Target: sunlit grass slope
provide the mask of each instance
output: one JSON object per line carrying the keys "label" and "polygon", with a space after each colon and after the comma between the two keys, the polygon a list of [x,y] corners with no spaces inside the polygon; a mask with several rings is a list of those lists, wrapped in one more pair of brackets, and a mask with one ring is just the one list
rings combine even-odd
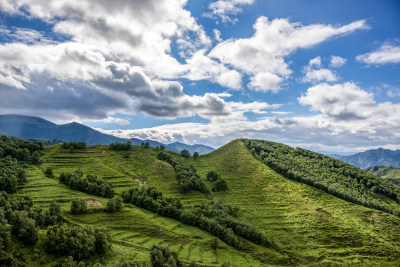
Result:
{"label": "sunlit grass slope", "polygon": [[[400,219],[386,213],[373,210],[341,200],[309,186],[288,179],[276,173],[253,157],[246,148],[241,140],[236,140],[213,152],[187,161],[196,167],[198,173],[204,178],[209,170],[217,171],[227,182],[229,189],[224,192],[212,192],[212,198],[240,208],[239,220],[249,223],[260,230],[274,242],[274,248],[267,248],[251,244],[243,251],[239,251],[219,241],[219,246],[216,252],[211,249],[210,242],[213,236],[197,228],[185,225],[175,220],[161,217],[143,209],[126,205],[121,212],[110,214],[103,212],[100,207],[90,207],[89,213],[82,215],[69,215],[70,201],[74,198],[96,199],[105,205],[108,200],[77,191],[71,190],[56,179],[47,178],[43,172],[47,167],[51,167],[56,177],[62,172],[71,172],[79,168],[86,174],[91,173],[107,179],[118,193],[129,187],[139,187],[139,183],[155,187],[165,195],[180,198],[185,206],[198,205],[210,198],[200,192],[180,193],[174,170],[170,164],[157,160],[158,151],[153,148],[145,149],[135,146],[129,154],[109,150],[107,146],[94,146],[71,153],[58,145],[46,148],[43,165],[29,168],[28,177],[29,181],[19,193],[32,197],[35,205],[47,207],[54,197],[62,202],[64,215],[70,222],[99,227],[106,227],[112,229],[113,243],[112,250],[105,255],[105,263],[110,266],[121,259],[129,260],[148,261],[150,248],[154,244],[168,246],[177,251],[187,264],[193,261],[209,266],[219,266],[226,261],[237,266],[255,266],[295,264],[300,265],[341,264],[399,264],[400,248]],[[57,259],[46,254],[41,253],[42,261],[50,265],[56,263]],[[39,260],[32,260],[32,265],[38,264]],[[207,186],[211,189],[211,183],[207,181]],[[34,255],[27,252],[28,258]],[[175,155],[179,154],[172,152],[166,152]]]}
{"label": "sunlit grass slope", "polygon": [[293,258],[294,262],[302,264],[319,263],[346,263],[350,264],[359,263],[368,264],[377,261],[398,261],[400,250],[400,219],[392,215],[370,209],[336,198],[310,186],[288,179],[278,174],[256,159],[249,152],[241,140],[236,140],[207,155],[202,156],[196,160],[189,160],[203,177],[210,170],[216,171],[227,181],[229,190],[221,193],[214,193],[214,197],[241,208],[243,218],[265,233],[274,242],[281,248],[285,257]]}

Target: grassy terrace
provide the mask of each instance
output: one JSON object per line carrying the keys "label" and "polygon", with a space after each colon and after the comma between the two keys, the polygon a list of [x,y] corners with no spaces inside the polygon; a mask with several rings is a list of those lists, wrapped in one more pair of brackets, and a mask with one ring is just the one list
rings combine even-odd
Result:
{"label": "grassy terrace", "polygon": [[[121,212],[110,214],[103,212],[100,207],[90,207],[88,215],[69,215],[70,201],[74,198],[94,199],[105,205],[108,200],[70,189],[56,180],[45,177],[43,172],[47,167],[51,167],[56,177],[62,172],[70,172],[80,168],[85,174],[92,173],[109,180],[117,193],[128,187],[139,187],[139,182],[155,187],[166,195],[180,198],[185,206],[197,205],[208,199],[204,194],[197,192],[180,194],[174,170],[170,164],[157,160],[155,148],[145,149],[134,145],[128,159],[122,153],[109,150],[107,146],[94,146],[71,153],[58,145],[46,148],[43,165],[31,168],[28,173],[29,181],[19,193],[32,197],[36,205],[46,207],[55,198],[62,202],[63,213],[69,222],[111,228],[113,237],[113,248],[105,256],[106,263],[110,266],[121,259],[130,260],[147,261],[149,250],[153,244],[168,246],[177,251],[187,265],[194,260],[206,266],[219,266],[224,262],[229,262],[239,266],[254,266],[296,264],[300,265],[339,264],[343,263],[373,265],[378,262],[382,265],[387,262],[400,264],[400,219],[389,214],[370,209],[341,200],[312,187],[288,179],[276,173],[253,157],[239,139],[209,154],[187,161],[196,167],[198,173],[204,178],[209,170],[215,170],[228,182],[229,191],[212,193],[214,199],[223,200],[225,204],[231,204],[240,208],[240,220],[248,223],[260,230],[276,244],[276,248],[266,248],[252,244],[243,251],[239,251],[220,241],[216,252],[211,249],[210,242],[213,236],[197,228],[185,225],[175,220],[161,217],[143,209],[125,206]],[[57,260],[44,253],[40,257],[50,264]],[[28,258],[33,256],[33,252],[26,251]],[[207,185],[211,190],[211,183],[207,181]],[[32,264],[38,264],[37,260],[32,260]]]}

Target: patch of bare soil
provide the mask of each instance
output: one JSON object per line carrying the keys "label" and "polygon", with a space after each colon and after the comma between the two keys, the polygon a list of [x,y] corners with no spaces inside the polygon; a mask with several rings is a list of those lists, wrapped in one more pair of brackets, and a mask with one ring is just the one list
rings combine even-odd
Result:
{"label": "patch of bare soil", "polygon": [[87,206],[100,206],[101,208],[102,204],[102,203],[96,200],[92,199],[88,199],[87,202]]}
{"label": "patch of bare soil", "polygon": [[148,181],[147,180],[142,183],[138,178],[134,178],[134,182],[135,180],[139,185],[139,186],[143,187],[141,186],[147,186],[148,185]]}

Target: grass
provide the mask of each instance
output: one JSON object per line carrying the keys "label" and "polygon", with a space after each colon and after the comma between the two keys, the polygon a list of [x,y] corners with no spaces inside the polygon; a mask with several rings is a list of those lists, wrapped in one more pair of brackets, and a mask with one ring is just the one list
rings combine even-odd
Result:
{"label": "grass", "polygon": [[[105,254],[104,261],[107,266],[111,266],[122,259],[136,261],[148,261],[150,247],[155,244],[166,246],[178,251],[187,266],[193,260],[204,266],[219,266],[226,261],[238,266],[255,266],[295,264],[300,265],[327,265],[346,264],[351,265],[400,264],[400,219],[386,213],[373,210],[341,200],[309,186],[288,179],[274,172],[251,155],[240,140],[236,140],[213,152],[187,161],[195,166],[199,174],[203,177],[211,170],[217,171],[228,184],[229,190],[224,192],[213,192],[211,197],[240,208],[240,220],[250,224],[260,230],[277,245],[273,248],[266,248],[250,243],[245,252],[234,249],[220,241],[216,252],[211,249],[210,242],[215,237],[197,228],[187,226],[175,220],[158,216],[146,210],[126,205],[122,211],[111,214],[104,212],[101,207],[89,207],[89,213],[81,215],[72,215],[68,213],[72,198],[94,199],[106,205],[106,199],[71,190],[56,179],[45,177],[44,170],[50,167],[57,178],[61,172],[70,172],[80,168],[85,174],[92,173],[107,179],[118,193],[129,187],[139,187],[138,178],[141,183],[146,182],[167,196],[178,197],[185,206],[198,205],[209,198],[200,192],[180,193],[174,170],[170,165],[157,159],[158,152],[153,148],[146,149],[136,146],[128,154],[109,150],[107,146],[98,145],[71,153],[57,145],[46,148],[43,165],[31,167],[28,171],[28,184],[18,193],[31,197],[36,206],[47,207],[55,197],[61,204],[65,218],[72,223],[110,228],[113,238],[113,245],[111,250]],[[46,264],[51,265],[63,260],[39,251],[35,257],[33,251],[18,245],[26,253],[27,263],[31,266]],[[211,190],[212,184],[207,181],[207,185]]]}

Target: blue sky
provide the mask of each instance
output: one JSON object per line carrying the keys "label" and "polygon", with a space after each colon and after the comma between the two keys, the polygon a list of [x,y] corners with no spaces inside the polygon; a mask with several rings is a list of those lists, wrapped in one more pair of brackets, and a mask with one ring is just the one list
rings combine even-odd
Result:
{"label": "blue sky", "polygon": [[42,0],[0,0],[0,114],[14,113],[38,116],[60,123],[77,121],[109,134],[168,142],[179,141],[191,144],[201,143],[217,147],[240,137],[271,140],[327,153],[347,153],[380,147],[400,149],[400,1],[308,1],[214,0],[210,1],[180,0],[85,1],[71,0],[46,1]]}

